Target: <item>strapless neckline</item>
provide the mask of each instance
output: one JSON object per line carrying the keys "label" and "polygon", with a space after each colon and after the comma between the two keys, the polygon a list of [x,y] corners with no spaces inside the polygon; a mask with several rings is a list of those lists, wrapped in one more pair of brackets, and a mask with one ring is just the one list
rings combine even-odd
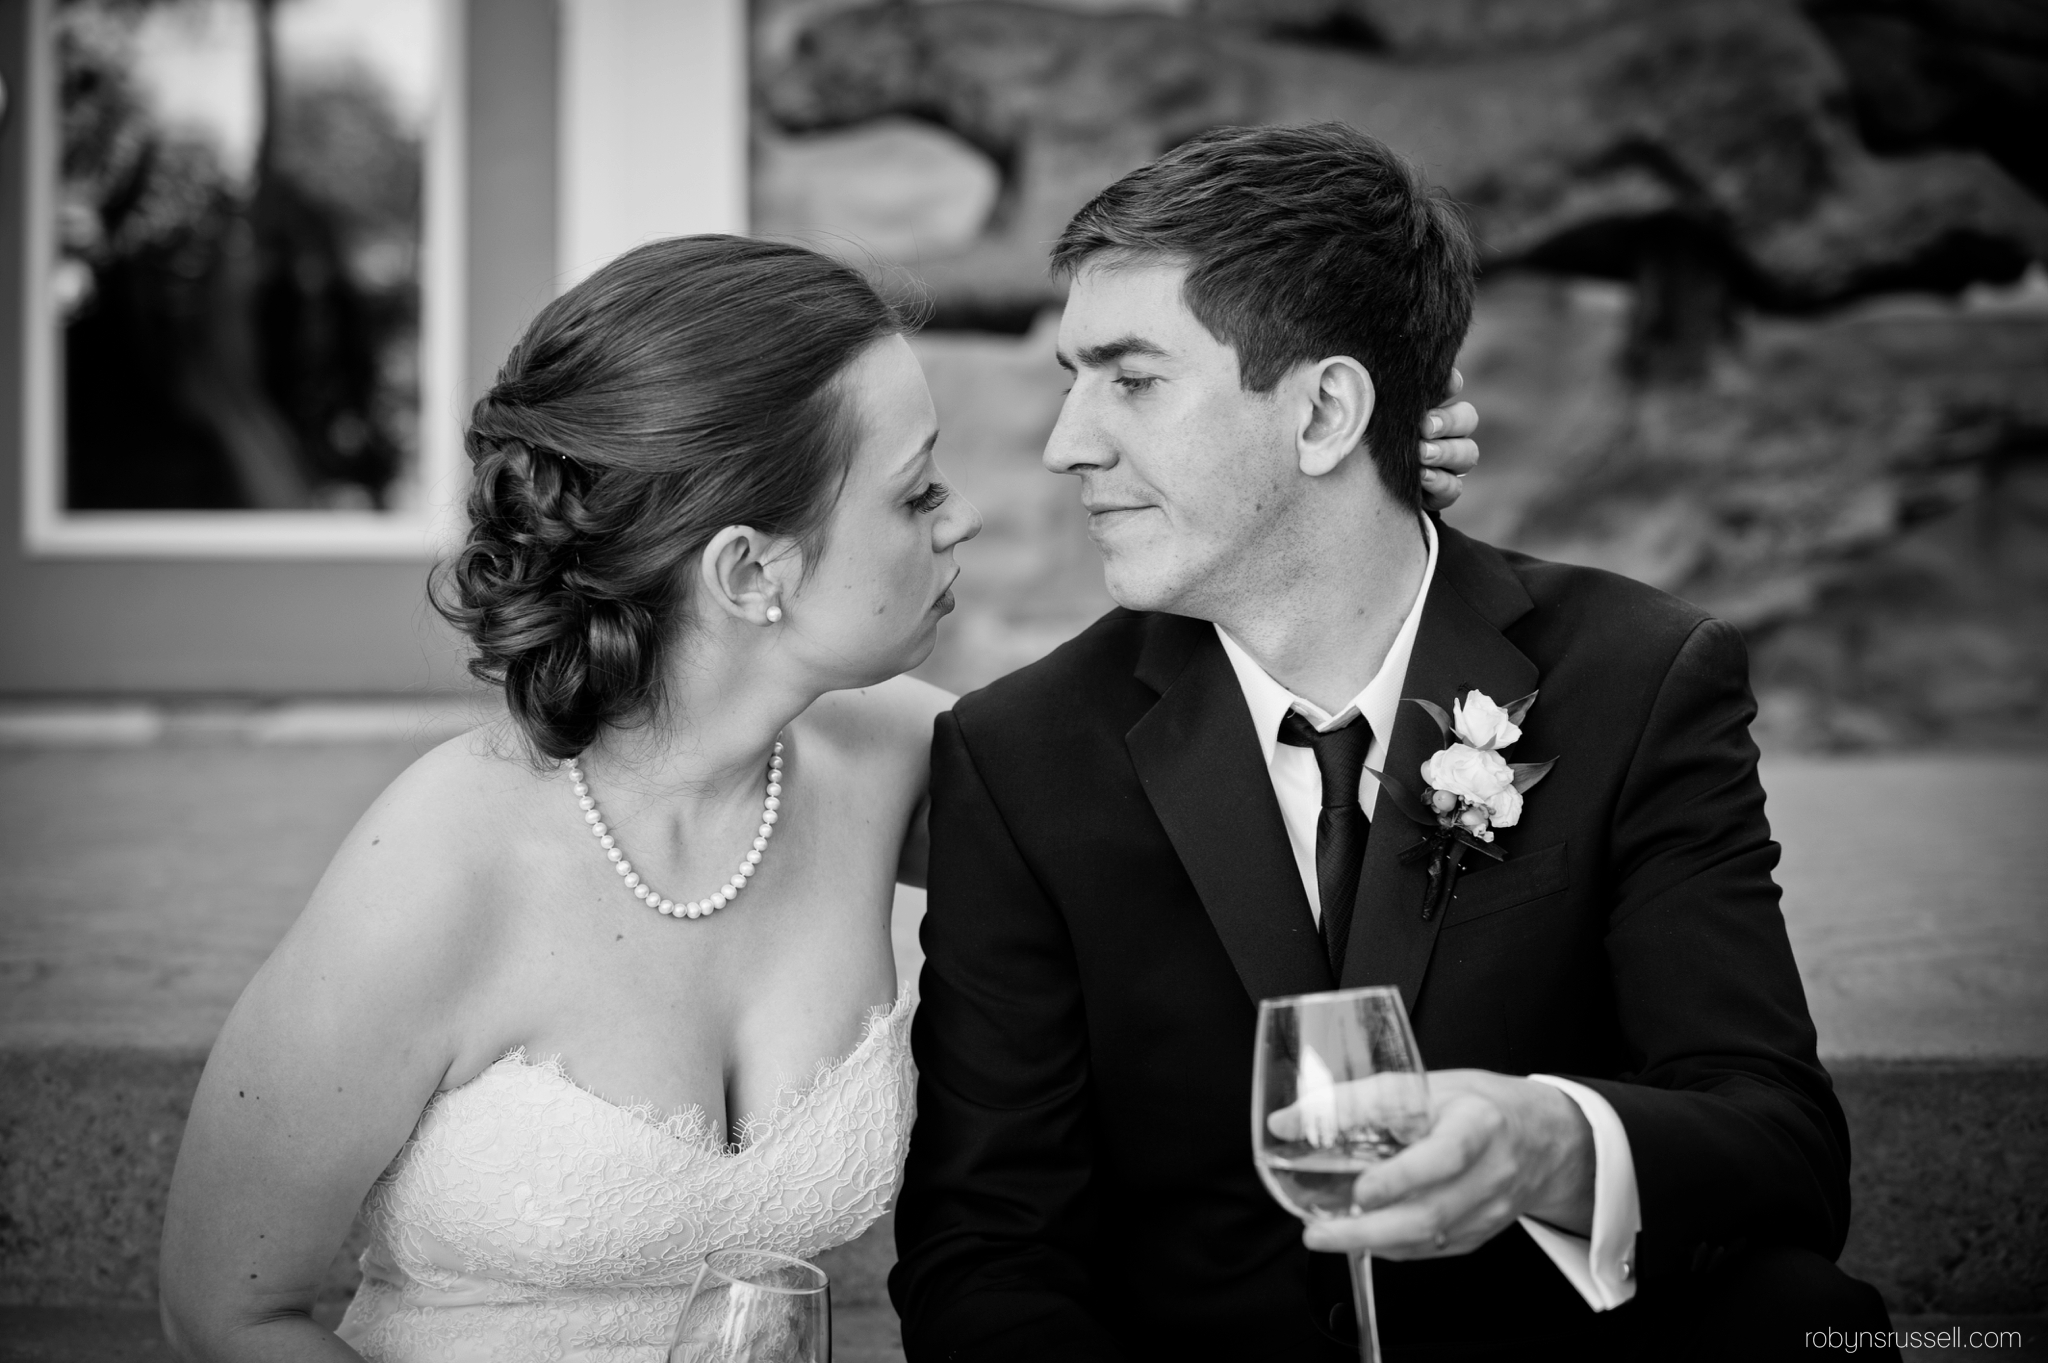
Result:
{"label": "strapless neckline", "polygon": [[364,1280],[338,1332],[368,1363],[662,1363],[702,1259],[717,1249],[748,1246],[808,1259],[860,1235],[887,1209],[898,1182],[915,1116],[915,1072],[908,1041],[917,998],[907,985],[892,1005],[871,1008],[854,1048],[780,1090],[769,1114],[741,1124],[736,1142],[698,1106],[664,1114],[649,1103],[618,1102],[582,1088],[558,1057],[539,1059],[515,1048],[468,1082],[435,1097],[364,1203]]}
{"label": "strapless neckline", "polygon": [[532,1060],[523,1046],[513,1048],[466,1083],[436,1096],[434,1102],[451,1099],[493,1079],[517,1075],[560,1084],[598,1107],[656,1131],[672,1140],[730,1158],[742,1158],[760,1147],[837,1074],[856,1065],[913,1000],[915,991],[908,980],[901,982],[894,1002],[867,1009],[860,1036],[852,1048],[840,1056],[821,1059],[808,1078],[782,1086],[767,1116],[748,1116],[739,1122],[737,1139],[727,1139],[717,1130],[706,1106],[694,1103],[664,1114],[649,1101],[613,1101],[581,1084],[567,1070],[559,1054]]}

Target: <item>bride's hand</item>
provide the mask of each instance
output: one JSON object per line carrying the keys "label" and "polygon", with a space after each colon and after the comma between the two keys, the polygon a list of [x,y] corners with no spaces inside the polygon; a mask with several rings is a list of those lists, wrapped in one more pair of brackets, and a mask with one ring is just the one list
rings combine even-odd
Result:
{"label": "bride's hand", "polygon": [[1454,367],[1443,405],[1430,410],[1423,417],[1421,451],[1423,501],[1427,510],[1440,512],[1456,502],[1462,491],[1461,477],[1475,467],[1480,457],[1477,443],[1471,438],[1480,421],[1471,402],[1456,400],[1463,387],[1462,375]]}

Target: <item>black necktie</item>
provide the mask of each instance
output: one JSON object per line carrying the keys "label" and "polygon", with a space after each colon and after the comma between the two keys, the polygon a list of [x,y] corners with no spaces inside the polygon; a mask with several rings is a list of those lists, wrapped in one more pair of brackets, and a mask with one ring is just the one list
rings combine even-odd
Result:
{"label": "black necktie", "polygon": [[1321,775],[1322,799],[1317,825],[1316,863],[1320,908],[1320,931],[1335,979],[1341,982],[1343,961],[1370,825],[1358,801],[1363,768],[1372,740],[1372,731],[1361,715],[1335,729],[1321,733],[1300,714],[1290,709],[1282,721],[1279,741],[1312,750]]}

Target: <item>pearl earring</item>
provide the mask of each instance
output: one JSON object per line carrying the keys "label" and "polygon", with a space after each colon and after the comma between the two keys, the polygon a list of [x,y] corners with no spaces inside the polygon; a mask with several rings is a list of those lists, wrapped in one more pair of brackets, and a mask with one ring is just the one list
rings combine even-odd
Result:
{"label": "pearl earring", "polygon": [[769,624],[779,623],[783,617],[783,611],[779,605],[771,605],[766,612],[766,618]]}

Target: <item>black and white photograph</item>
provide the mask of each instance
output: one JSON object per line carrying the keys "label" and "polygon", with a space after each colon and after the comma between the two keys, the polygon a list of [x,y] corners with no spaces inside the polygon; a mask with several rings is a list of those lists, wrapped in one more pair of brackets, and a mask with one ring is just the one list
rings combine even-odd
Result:
{"label": "black and white photograph", "polygon": [[2048,1359],[2048,7],[2039,0],[0,0],[0,1363],[1449,1363],[1453,1360]]}

